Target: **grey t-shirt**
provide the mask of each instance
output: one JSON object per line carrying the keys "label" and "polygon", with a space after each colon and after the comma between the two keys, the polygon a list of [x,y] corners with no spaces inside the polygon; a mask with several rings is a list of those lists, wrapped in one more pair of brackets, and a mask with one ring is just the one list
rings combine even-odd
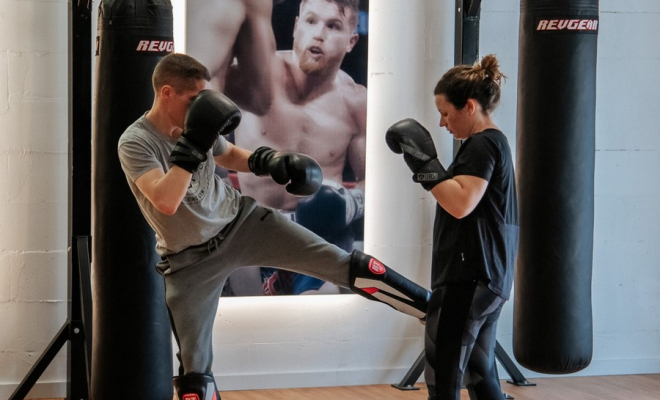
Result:
{"label": "grey t-shirt", "polygon": [[130,126],[126,130],[119,139],[118,150],[120,161],[130,187],[146,220],[155,231],[157,240],[156,251],[162,256],[177,253],[188,247],[205,243],[220,232],[224,226],[233,220],[239,211],[240,194],[233,188],[225,184],[215,172],[215,165],[212,156],[223,154],[227,146],[226,138],[220,136],[208,154],[208,160],[200,165],[193,175],[185,197],[174,215],[166,215],[157,210],[136,186],[135,181],[145,173],[157,168],[163,169],[166,174],[172,166],[168,157],[177,141],[158,133],[156,129],[143,115]]}

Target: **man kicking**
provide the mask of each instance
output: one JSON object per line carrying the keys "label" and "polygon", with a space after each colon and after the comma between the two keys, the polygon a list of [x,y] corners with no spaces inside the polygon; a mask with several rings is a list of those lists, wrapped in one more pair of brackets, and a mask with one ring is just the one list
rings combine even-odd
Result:
{"label": "man kicking", "polygon": [[386,266],[376,259],[357,250],[349,253],[290,220],[274,209],[261,206],[253,199],[240,193],[222,181],[214,171],[216,165],[273,180],[294,196],[309,196],[317,192],[324,180],[318,163],[306,154],[279,151],[263,146],[252,152],[231,144],[223,136],[234,131],[241,121],[241,112],[231,100],[219,92],[206,89],[210,74],[204,66],[192,57],[182,54],[170,54],[157,63],[152,78],[155,95],[153,107],[125,130],[118,143],[119,157],[129,185],[145,218],[156,233],[157,251],[163,260],[156,267],[165,280],[166,300],[179,350],[179,375],[173,380],[179,399],[219,399],[212,372],[212,331],[219,299],[224,283],[231,272],[245,266],[268,265],[309,275],[351,290],[369,299],[378,301],[417,318],[424,319],[430,293]]}

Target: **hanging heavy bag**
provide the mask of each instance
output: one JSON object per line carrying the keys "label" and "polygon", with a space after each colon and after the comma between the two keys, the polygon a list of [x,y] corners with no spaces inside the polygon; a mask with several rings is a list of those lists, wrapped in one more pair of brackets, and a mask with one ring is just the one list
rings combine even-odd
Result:
{"label": "hanging heavy bag", "polygon": [[592,325],[591,288],[594,212],[594,190],[596,63],[598,23],[598,0],[522,0],[520,22],[516,172],[518,177],[520,224],[520,242],[515,278],[513,350],[516,360],[527,369],[543,373],[560,374],[576,372],[588,366],[592,357]]}
{"label": "hanging heavy bag", "polygon": [[117,146],[119,138],[125,129],[151,107],[154,95],[150,79],[156,63],[165,55],[173,51],[172,7],[169,1],[153,0],[112,1],[104,0],[99,6],[96,67],[95,118],[93,137],[93,249],[94,293],[91,397],[96,400],[113,400],[125,398],[163,400],[172,400],[172,349],[170,325],[165,300],[163,278],[154,270],[159,258],[156,253],[154,233],[144,219],[130,190],[118,158]]}

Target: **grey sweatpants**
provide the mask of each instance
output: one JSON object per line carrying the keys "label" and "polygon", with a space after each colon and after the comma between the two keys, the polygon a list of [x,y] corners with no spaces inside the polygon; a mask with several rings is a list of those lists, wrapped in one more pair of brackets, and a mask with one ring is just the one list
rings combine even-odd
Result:
{"label": "grey sweatpants", "polygon": [[173,330],[179,347],[180,375],[191,373],[212,374],[212,330],[220,296],[227,277],[235,270],[241,267],[267,265],[302,273],[345,287],[349,286],[349,253],[327,242],[274,210],[260,206],[252,198],[244,197],[241,209],[233,223],[204,245],[191,247],[179,253],[169,256],[158,264],[157,268],[164,277],[166,289],[166,302],[169,309]]}

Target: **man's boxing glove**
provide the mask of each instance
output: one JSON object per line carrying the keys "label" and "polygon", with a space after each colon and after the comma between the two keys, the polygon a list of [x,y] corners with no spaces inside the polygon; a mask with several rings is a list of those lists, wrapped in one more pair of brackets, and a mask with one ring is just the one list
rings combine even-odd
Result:
{"label": "man's boxing glove", "polygon": [[361,189],[349,189],[338,183],[330,180],[324,180],[321,187],[315,195],[298,203],[296,211],[296,221],[301,225],[322,236],[341,233],[350,223],[364,216],[364,191]]}
{"label": "man's boxing glove", "polygon": [[438,160],[435,146],[429,132],[420,124],[414,119],[409,118],[400,121],[394,124],[387,130],[386,137],[386,142],[389,148],[395,153],[399,154],[403,153],[405,162],[413,173],[413,180],[419,183],[427,190],[431,190],[434,186],[443,181],[452,178]]}
{"label": "man's boxing glove", "polygon": [[237,106],[227,97],[221,93],[209,90],[202,90],[191,103],[186,112],[184,123],[184,130],[170,155],[170,161],[191,173],[198,168],[199,164],[207,160],[207,153],[219,136],[231,133],[239,124],[241,120],[241,113]]}
{"label": "man's boxing glove", "polygon": [[323,180],[321,167],[314,159],[306,155],[298,153],[293,153],[279,152],[267,147],[260,147],[251,154],[248,160],[249,169],[257,176],[270,175],[275,182],[281,185],[286,185],[285,189],[288,193],[299,196],[308,196],[317,192]]}

